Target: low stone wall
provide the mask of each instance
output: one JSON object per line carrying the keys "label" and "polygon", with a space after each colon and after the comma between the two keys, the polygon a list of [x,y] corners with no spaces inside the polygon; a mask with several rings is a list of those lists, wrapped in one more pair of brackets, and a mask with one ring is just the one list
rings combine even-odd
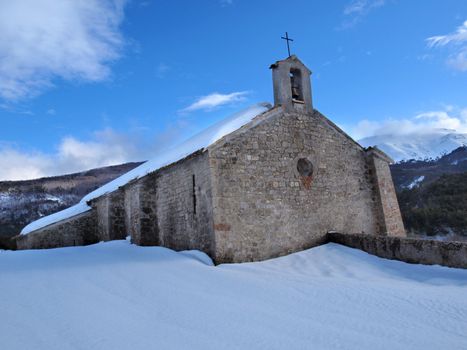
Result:
{"label": "low stone wall", "polygon": [[377,236],[362,234],[345,234],[332,232],[327,235],[328,242],[338,243],[346,246],[362,250],[370,254],[389,259],[403,261],[409,263],[432,265],[436,264],[450,267],[463,268],[467,268],[467,242],[448,242],[398,237],[384,236]]}
{"label": "low stone wall", "polygon": [[84,213],[45,227],[36,231],[30,233],[26,235],[19,235],[15,237],[16,241],[17,249],[41,249],[62,247],[71,246],[79,246],[93,244],[99,241],[96,228],[97,224],[96,212],[93,210]]}

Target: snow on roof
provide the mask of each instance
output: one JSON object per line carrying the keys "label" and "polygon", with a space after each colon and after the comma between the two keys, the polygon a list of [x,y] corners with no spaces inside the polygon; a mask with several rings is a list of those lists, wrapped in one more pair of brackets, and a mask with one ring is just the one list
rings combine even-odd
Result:
{"label": "snow on roof", "polygon": [[255,117],[265,112],[271,108],[270,103],[260,103],[249,107],[228,117],[197,134],[180,145],[167,152],[160,155],[148,161],[99,188],[82,198],[79,203],[69,208],[37,220],[24,227],[20,234],[24,235],[44,227],[80,214],[85,212],[91,209],[87,203],[91,200],[113,191],[135,179],[142,177],[156,170],[173,163],[185,157],[214,143],[226,135],[238,129],[249,122]]}
{"label": "snow on roof", "polygon": [[83,213],[91,209],[86,203],[79,203],[75,205],[63,210],[47,216],[41,218],[31,223],[24,227],[20,234],[24,235],[36,230],[52,224],[66,219]]}

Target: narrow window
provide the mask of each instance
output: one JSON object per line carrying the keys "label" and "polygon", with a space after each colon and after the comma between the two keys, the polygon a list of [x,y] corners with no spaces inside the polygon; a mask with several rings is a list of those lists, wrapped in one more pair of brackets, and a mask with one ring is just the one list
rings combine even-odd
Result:
{"label": "narrow window", "polygon": [[193,213],[196,214],[197,205],[196,190],[196,185],[195,176],[193,173],[192,178],[192,187],[193,205]]}

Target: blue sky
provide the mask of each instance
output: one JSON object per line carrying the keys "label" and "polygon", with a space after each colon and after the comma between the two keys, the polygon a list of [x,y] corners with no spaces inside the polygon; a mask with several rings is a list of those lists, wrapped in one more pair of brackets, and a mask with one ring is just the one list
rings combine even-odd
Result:
{"label": "blue sky", "polygon": [[415,0],[267,1],[227,0],[172,1],[102,0],[75,1],[57,0],[0,0],[0,163],[0,179],[23,179],[71,172],[99,166],[149,158],[211,124],[252,103],[272,100],[270,64],[287,56],[286,44],[280,38],[286,30],[294,40],[292,50],[312,71],[314,106],[357,139],[385,132],[411,132],[443,127],[467,133],[467,2],[463,0]]}

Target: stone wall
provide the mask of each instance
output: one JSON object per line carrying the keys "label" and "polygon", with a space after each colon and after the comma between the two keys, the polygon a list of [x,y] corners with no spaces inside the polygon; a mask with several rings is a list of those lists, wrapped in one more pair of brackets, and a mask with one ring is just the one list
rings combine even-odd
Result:
{"label": "stone wall", "polygon": [[16,236],[17,249],[36,249],[53,248],[71,246],[79,246],[97,243],[99,240],[96,229],[97,223],[96,213],[93,209],[87,212],[45,227],[25,235]]}
{"label": "stone wall", "polygon": [[402,261],[410,263],[431,265],[436,264],[450,267],[463,268],[467,268],[467,243],[463,242],[447,242],[431,240],[426,240],[398,237],[379,236],[360,234],[329,233],[327,237],[327,241],[336,243],[362,250],[371,254],[384,258]]}
{"label": "stone wall", "polygon": [[[378,199],[368,167],[364,149],[343,133],[317,111],[312,114],[298,113],[284,114],[281,108],[276,108],[261,116],[262,122],[242,128],[209,148],[213,186],[214,223],[216,247],[214,259],[217,263],[262,260],[309,248],[322,241],[327,231],[380,233],[377,218]],[[310,175],[298,173],[297,164],[300,159],[308,159],[312,164],[314,172]]]}
{"label": "stone wall", "polygon": [[129,184],[124,188],[125,194],[125,219],[127,231],[131,236],[132,242],[139,245],[160,245],[159,234],[159,229],[157,219],[157,203],[156,199],[157,187],[157,174],[152,173]]}
{"label": "stone wall", "polygon": [[379,223],[380,225],[379,231],[385,235],[405,237],[406,234],[402,219],[390,170],[389,165],[392,160],[376,148],[369,148],[366,153],[369,165],[369,171],[372,176],[377,195]]}
{"label": "stone wall", "polygon": [[214,246],[212,197],[210,171],[207,152],[199,151],[177,162],[131,182],[115,191],[92,200],[89,204],[92,208],[86,215],[71,218],[18,238],[18,249],[45,248],[85,244],[108,240],[123,239],[130,233],[133,243],[140,245],[158,245],[177,250],[197,249],[212,255]]}
{"label": "stone wall", "polygon": [[[288,59],[277,62],[271,66],[273,78],[274,104],[276,107],[281,106],[286,110],[290,111],[298,107],[302,109],[306,112],[313,112],[310,70],[304,64],[294,56],[293,56]],[[292,94],[291,73],[298,70],[299,74],[299,83],[295,85],[298,86],[301,91],[303,101],[300,102],[293,99]]]}
{"label": "stone wall", "polygon": [[106,241],[110,240],[123,239],[127,236],[125,221],[124,193],[122,189],[118,189],[118,190],[102,196],[92,201],[90,204],[97,213],[97,234],[101,241]]}
{"label": "stone wall", "polygon": [[157,174],[157,191],[156,195],[157,209],[157,218],[159,230],[159,245],[176,250],[198,249],[212,256],[214,240],[213,231],[211,178],[207,152],[198,152],[168,167],[159,170]]}

